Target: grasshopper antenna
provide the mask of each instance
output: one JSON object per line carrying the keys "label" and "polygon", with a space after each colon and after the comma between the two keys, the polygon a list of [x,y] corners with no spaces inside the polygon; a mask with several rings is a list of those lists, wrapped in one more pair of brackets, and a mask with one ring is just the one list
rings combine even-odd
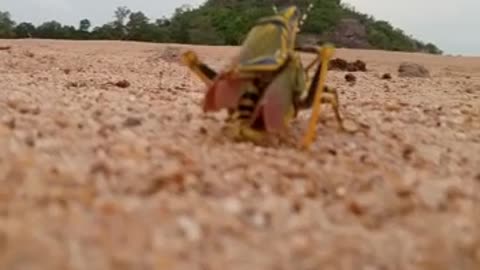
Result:
{"label": "grasshopper antenna", "polygon": [[276,5],[273,5],[272,8],[274,12],[274,14],[278,14],[278,9]]}
{"label": "grasshopper antenna", "polygon": [[312,3],[310,3],[305,12],[300,20],[299,24],[299,28],[301,28],[304,24],[307,19],[309,14],[313,8],[314,6],[314,4]]}

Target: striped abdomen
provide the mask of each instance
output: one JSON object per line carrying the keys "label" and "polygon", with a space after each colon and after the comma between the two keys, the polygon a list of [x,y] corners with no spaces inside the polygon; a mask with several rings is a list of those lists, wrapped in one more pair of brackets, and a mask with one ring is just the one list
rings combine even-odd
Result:
{"label": "striped abdomen", "polygon": [[[253,114],[261,97],[262,89],[256,81],[254,84],[249,85],[241,96],[239,100],[238,104],[235,110],[231,112],[230,121],[238,122],[243,125],[252,123],[251,120]],[[257,129],[262,129],[262,124],[255,121],[251,127]]]}

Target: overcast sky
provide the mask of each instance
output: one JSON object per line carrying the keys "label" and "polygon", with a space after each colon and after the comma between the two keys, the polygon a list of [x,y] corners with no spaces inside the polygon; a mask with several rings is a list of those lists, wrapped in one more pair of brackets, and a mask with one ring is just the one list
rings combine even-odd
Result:
{"label": "overcast sky", "polygon": [[[393,25],[402,29],[420,40],[433,42],[448,54],[480,55],[480,0],[398,0],[343,0],[351,4],[359,11],[373,15],[375,18],[389,21]],[[140,10],[152,19],[171,15],[175,8],[183,4],[191,4],[196,6],[205,0],[60,0],[0,0],[0,10],[10,11],[15,21],[28,21],[35,24],[54,19],[64,24],[77,25],[81,19],[88,18],[94,26],[113,20],[113,12],[116,7],[124,5],[135,11]]]}

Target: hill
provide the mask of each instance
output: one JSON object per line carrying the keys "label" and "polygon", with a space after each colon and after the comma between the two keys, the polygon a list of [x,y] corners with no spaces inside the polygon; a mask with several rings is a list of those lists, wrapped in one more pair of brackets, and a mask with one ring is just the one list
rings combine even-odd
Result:
{"label": "hill", "polygon": [[326,41],[334,43],[337,47],[416,52],[420,51],[435,54],[442,54],[441,50],[431,43],[425,43],[407,35],[400,29],[394,27],[388,22],[375,19],[371,16],[358,12],[352,7],[338,0],[302,0],[298,1],[282,0],[209,0],[196,9],[186,5],[178,8],[171,18],[162,18],[151,21],[142,11],[132,11],[126,7],[119,7],[114,11],[115,20],[92,29],[90,21],[86,18],[80,21],[77,27],[65,25],[53,20],[49,21],[37,26],[27,22],[16,23],[10,17],[10,13],[0,11],[0,38],[28,38],[69,39],[126,40],[214,45],[239,45],[248,31],[260,16],[271,15],[274,6],[281,7],[291,4],[296,4],[302,11],[312,2],[316,5],[311,11],[299,37],[299,42],[306,45],[321,44]]}
{"label": "hill", "polygon": [[337,47],[372,49],[415,52],[420,51],[436,54],[442,54],[441,50],[431,43],[425,43],[407,35],[400,29],[393,27],[388,21],[376,20],[371,16],[358,12],[352,7],[338,0],[302,0],[298,1],[282,0],[208,0],[205,4],[196,9],[185,7],[177,9],[172,19],[172,37],[185,43],[202,44],[214,44],[235,45],[239,44],[248,30],[260,16],[271,15],[273,6],[284,6],[295,3],[301,10],[305,10],[309,3],[314,2],[314,7],[311,11],[300,36],[300,42],[312,44],[320,44],[324,42],[333,42]]}

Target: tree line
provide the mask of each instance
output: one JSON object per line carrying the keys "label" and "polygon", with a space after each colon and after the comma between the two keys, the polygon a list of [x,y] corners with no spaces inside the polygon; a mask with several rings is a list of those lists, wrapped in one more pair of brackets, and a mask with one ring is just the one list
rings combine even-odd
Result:
{"label": "tree line", "polygon": [[90,20],[86,18],[80,21],[77,26],[64,25],[54,20],[45,22],[37,26],[27,22],[16,23],[12,20],[9,12],[0,11],[0,38],[34,38],[92,40],[125,40],[155,42],[164,42],[217,45],[239,45],[249,30],[260,16],[272,15],[272,7],[294,3],[303,10],[309,3],[314,2],[315,6],[310,13],[302,32],[320,36],[333,30],[343,18],[354,18],[367,28],[368,43],[374,48],[386,50],[407,51],[422,51],[434,54],[443,53],[434,44],[422,42],[404,34],[402,30],[395,28],[386,21],[377,21],[371,16],[357,12],[354,8],[344,4],[339,0],[208,0],[197,9],[187,5],[177,8],[172,17],[150,20],[142,11],[133,11],[124,6],[117,8],[114,12],[114,20],[100,26],[92,27]]}
{"label": "tree line", "polygon": [[17,23],[12,20],[9,12],[0,11],[0,38],[26,38],[61,39],[88,40],[88,39],[97,40],[129,40],[158,42],[171,41],[167,28],[169,24],[169,19],[159,19],[152,23],[148,17],[141,11],[133,12],[126,7],[118,7],[114,13],[114,21],[93,28],[90,20],[86,18],[81,20],[77,26],[64,25],[54,20],[45,22],[37,26],[29,22],[25,22]]}

